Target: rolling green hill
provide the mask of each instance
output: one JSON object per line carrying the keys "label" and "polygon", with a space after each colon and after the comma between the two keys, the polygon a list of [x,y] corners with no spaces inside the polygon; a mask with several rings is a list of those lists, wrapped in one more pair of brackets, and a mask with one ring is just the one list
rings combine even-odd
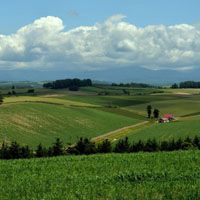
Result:
{"label": "rolling green hill", "polygon": [[40,142],[45,145],[49,145],[54,142],[57,137],[61,138],[65,143],[71,143],[76,141],[80,137],[87,137],[91,138],[115,129],[125,126],[134,124],[140,121],[140,119],[136,119],[126,116],[87,107],[68,106],[62,105],[57,105],[55,99],[55,104],[50,103],[34,102],[7,103],[1,106],[0,113],[0,140],[12,141],[15,140],[23,144],[27,144],[31,146],[37,146]]}
{"label": "rolling green hill", "polygon": [[145,104],[139,104],[131,106],[127,109],[137,112],[142,115],[145,115],[146,113],[146,108],[148,104],[151,104],[153,108],[157,108],[161,111],[161,115],[167,113],[171,113],[176,116],[183,116],[189,114],[196,113],[194,112],[200,111],[200,98],[192,97],[188,98],[182,97],[183,98],[178,97],[175,99],[171,99],[163,100],[165,99],[159,100],[155,99],[155,100]]}
{"label": "rolling green hill", "polygon": [[[99,87],[86,87],[77,92],[71,92],[67,90],[56,90],[37,88],[35,94],[28,96],[29,94],[5,97],[4,102],[0,110],[0,141],[4,140],[11,141],[16,140],[23,144],[27,144],[31,146],[35,146],[41,142],[45,145],[49,145],[54,141],[56,137],[60,137],[66,144],[75,142],[80,137],[85,137],[94,138],[100,135],[109,133],[118,129],[139,123],[147,121],[146,116],[146,107],[150,104],[155,108],[159,109],[161,115],[165,113],[171,113],[178,117],[190,115],[191,116],[200,113],[200,97],[197,93],[193,94],[192,90],[182,90],[162,89],[163,93],[161,94],[158,89],[148,88],[126,88],[106,86]],[[182,136],[199,134],[198,129],[199,129],[198,120],[192,118],[189,122],[178,121],[174,123],[160,125],[158,124],[151,125],[150,123],[117,131],[117,137],[112,133],[111,140],[128,135],[131,140],[142,139],[146,139],[154,137],[157,139],[165,139]],[[131,90],[131,95],[123,95],[123,89]],[[97,95],[102,91],[108,91],[108,95]],[[186,92],[191,92],[186,94]]]}

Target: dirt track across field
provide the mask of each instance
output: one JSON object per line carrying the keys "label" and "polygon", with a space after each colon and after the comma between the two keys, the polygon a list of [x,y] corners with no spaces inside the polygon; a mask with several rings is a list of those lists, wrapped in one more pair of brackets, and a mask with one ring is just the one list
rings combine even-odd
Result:
{"label": "dirt track across field", "polygon": [[131,132],[140,128],[144,127],[145,125],[152,124],[148,121],[144,121],[133,125],[124,127],[107,133],[93,138],[92,137],[92,141],[96,143],[103,141],[103,140],[108,139],[114,141],[118,139],[126,136]]}

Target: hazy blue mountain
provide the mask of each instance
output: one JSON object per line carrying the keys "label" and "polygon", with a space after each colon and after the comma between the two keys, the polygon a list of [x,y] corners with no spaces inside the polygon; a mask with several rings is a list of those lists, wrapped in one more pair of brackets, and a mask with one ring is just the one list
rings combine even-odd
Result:
{"label": "hazy blue mountain", "polygon": [[130,68],[118,69],[113,69],[101,71],[79,72],[60,70],[55,71],[55,70],[42,71],[38,70],[0,70],[0,81],[35,81],[52,80],[66,78],[75,78],[73,77],[82,78],[90,78],[94,80],[104,81],[109,82],[141,82],[155,84],[169,84],[182,81],[189,80],[196,80],[194,81],[200,80],[200,71],[199,69],[187,71],[181,71],[183,72],[171,70],[161,70],[155,71],[142,68],[134,68],[128,67]]}

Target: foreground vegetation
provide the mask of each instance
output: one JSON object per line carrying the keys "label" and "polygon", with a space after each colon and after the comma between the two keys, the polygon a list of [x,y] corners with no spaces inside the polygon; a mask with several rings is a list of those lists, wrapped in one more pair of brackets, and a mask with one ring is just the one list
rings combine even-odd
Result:
{"label": "foreground vegetation", "polygon": [[27,199],[31,200],[42,199],[46,200],[52,199],[56,200],[65,199],[73,200],[78,199],[122,199],[126,200],[135,199],[153,200],[168,199],[200,199],[200,151],[179,151],[181,152],[160,153],[114,154],[97,155],[87,156],[73,156],[39,159],[0,161],[0,199],[5,200],[13,199],[18,200]]}

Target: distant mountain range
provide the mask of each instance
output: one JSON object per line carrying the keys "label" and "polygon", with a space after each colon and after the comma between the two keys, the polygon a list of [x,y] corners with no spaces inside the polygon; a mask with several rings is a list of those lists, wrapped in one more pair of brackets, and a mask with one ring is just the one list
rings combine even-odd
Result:
{"label": "distant mountain range", "polygon": [[31,69],[25,70],[0,70],[0,81],[38,81],[53,80],[67,78],[75,78],[73,77],[82,78],[89,78],[93,80],[103,81],[108,82],[117,82],[115,83],[124,82],[139,82],[153,84],[171,84],[177,82],[189,80],[200,81],[200,69],[185,71],[163,70],[159,70],[155,71],[142,68],[133,68],[129,67],[129,68],[98,71],[76,72],[72,71],[58,70],[57,71],[53,70],[44,71],[40,70],[29,70]]}

